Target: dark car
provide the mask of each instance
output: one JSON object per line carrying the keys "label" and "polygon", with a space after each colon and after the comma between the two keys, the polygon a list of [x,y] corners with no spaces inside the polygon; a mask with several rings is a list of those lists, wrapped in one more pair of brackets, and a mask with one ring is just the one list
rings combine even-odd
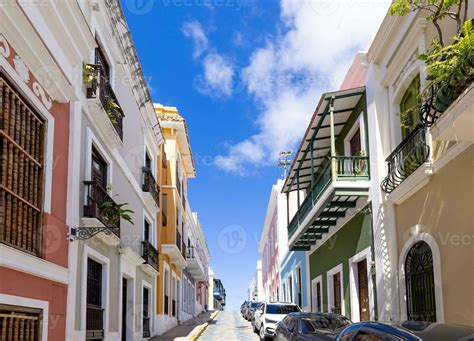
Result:
{"label": "dark car", "polygon": [[254,314],[257,307],[261,302],[255,301],[250,301],[245,312],[244,318],[249,321],[251,321],[253,317],[253,313]]}
{"label": "dark car", "polygon": [[247,299],[246,301],[244,301],[240,307],[240,311],[242,315],[244,310],[244,309],[249,302]]}
{"label": "dark car", "polygon": [[324,313],[293,313],[286,316],[277,326],[275,334],[275,341],[295,341],[318,340],[335,340],[338,335],[347,327],[351,325],[351,321],[344,316],[336,314]]}
{"label": "dark car", "polygon": [[447,341],[455,340],[462,341],[474,341],[474,327],[441,323],[408,321],[401,324],[394,325],[390,325],[374,322],[366,322],[353,324],[345,329],[337,338],[338,341],[386,340],[391,341],[436,341],[440,340]]}

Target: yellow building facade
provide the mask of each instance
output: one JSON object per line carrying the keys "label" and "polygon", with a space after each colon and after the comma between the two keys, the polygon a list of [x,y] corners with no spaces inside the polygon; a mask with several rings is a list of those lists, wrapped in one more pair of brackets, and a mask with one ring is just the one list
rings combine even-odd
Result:
{"label": "yellow building facade", "polygon": [[194,178],[196,174],[185,119],[179,115],[177,108],[173,107],[166,107],[155,103],[154,108],[161,125],[165,142],[161,147],[161,154],[158,160],[159,180],[161,191],[161,210],[157,217],[158,225],[159,274],[157,278],[156,309],[156,319],[161,333],[175,326],[180,320],[182,277],[182,270],[187,267],[186,256],[186,232],[184,228],[186,216],[187,188],[188,179]]}

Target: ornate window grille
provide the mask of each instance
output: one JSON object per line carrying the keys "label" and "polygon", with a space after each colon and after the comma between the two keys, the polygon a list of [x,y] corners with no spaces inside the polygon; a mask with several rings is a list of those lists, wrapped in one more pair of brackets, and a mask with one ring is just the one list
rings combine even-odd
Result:
{"label": "ornate window grille", "polygon": [[0,73],[0,106],[1,110],[0,131],[0,242],[37,256],[41,255],[43,188],[44,160],[45,121],[37,112],[22,96],[16,87],[9,83],[4,75]]}

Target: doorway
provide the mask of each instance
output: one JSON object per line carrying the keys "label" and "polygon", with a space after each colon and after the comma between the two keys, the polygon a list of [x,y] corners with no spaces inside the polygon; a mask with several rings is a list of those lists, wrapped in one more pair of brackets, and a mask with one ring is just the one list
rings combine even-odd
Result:
{"label": "doorway", "polygon": [[357,263],[358,284],[359,302],[359,311],[360,321],[370,321],[369,300],[369,290],[368,286],[367,265],[367,261],[368,260],[364,259]]}

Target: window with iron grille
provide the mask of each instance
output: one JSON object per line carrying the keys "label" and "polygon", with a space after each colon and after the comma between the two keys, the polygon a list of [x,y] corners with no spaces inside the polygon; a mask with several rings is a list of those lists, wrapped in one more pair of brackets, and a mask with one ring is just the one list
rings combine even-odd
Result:
{"label": "window with iron grille", "polygon": [[0,242],[37,256],[41,256],[41,238],[43,191],[44,156],[45,121],[38,113],[24,98],[18,89],[0,73]]}
{"label": "window with iron grille", "polygon": [[99,263],[89,258],[87,264],[87,295],[86,299],[87,303],[86,316],[86,339],[103,339],[104,335],[102,299],[102,264]]}
{"label": "window with iron grille", "polygon": [[42,328],[42,310],[33,308],[23,307],[8,305],[0,305],[0,336],[1,340],[15,340],[22,341],[26,340],[31,341],[39,341],[41,338]]}

